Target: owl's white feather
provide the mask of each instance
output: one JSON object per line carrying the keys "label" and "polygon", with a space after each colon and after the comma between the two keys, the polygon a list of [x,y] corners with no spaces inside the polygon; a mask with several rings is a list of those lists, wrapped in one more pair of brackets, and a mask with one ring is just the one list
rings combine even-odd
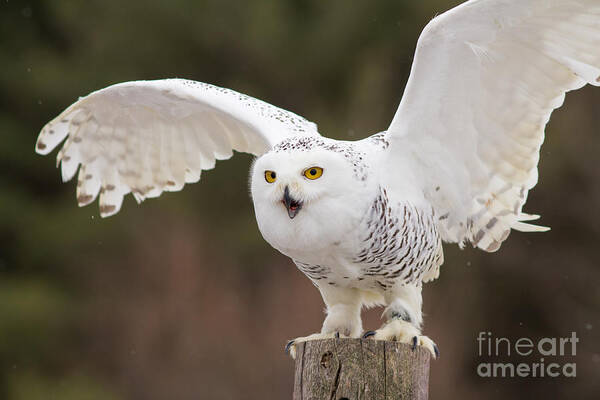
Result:
{"label": "owl's white feather", "polygon": [[57,166],[60,162],[63,181],[68,181],[74,176],[80,164],[77,197],[80,206],[90,204],[100,193],[100,215],[108,216],[119,212],[124,194],[132,192],[137,201],[158,196],[164,191],[178,191],[187,183],[198,182],[201,171],[213,168],[216,161],[232,157],[232,150],[249,153],[259,156],[286,137],[300,134],[319,136],[316,125],[295,114],[231,90],[193,81],[178,79],[153,81],[140,81],[117,84],[95,92],[80,99],[42,129],[36,144],[36,152],[46,155],[67,137],[57,157]]}
{"label": "owl's white feather", "polygon": [[544,129],[552,111],[562,105],[567,91],[580,88],[586,84],[600,86],[600,0],[473,0],[465,3],[433,19],[425,28],[419,39],[410,77],[402,100],[388,131],[390,142],[389,161],[391,165],[407,165],[412,168],[417,182],[440,216],[440,231],[446,241],[459,242],[470,241],[479,248],[489,251],[496,251],[511,229],[524,231],[538,231],[547,229],[522,222],[532,219],[521,212],[529,190],[537,183],[539,151],[544,138]]}

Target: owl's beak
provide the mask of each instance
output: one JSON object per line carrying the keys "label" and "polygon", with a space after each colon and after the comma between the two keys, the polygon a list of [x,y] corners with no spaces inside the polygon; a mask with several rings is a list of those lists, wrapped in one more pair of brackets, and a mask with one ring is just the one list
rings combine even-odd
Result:
{"label": "owl's beak", "polygon": [[289,188],[290,187],[286,186],[284,191],[284,195],[282,201],[287,210],[289,218],[292,219],[295,217],[302,207],[302,202],[294,199],[290,196],[289,192]]}

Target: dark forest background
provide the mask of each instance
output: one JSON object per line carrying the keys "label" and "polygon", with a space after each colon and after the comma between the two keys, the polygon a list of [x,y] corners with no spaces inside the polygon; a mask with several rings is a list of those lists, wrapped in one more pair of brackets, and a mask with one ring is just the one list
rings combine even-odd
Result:
{"label": "dark forest background", "polygon": [[[394,114],[408,76],[415,44],[422,27],[434,16],[460,1],[311,0],[201,1],[0,1],[0,360],[0,399],[290,399],[294,364],[283,352],[283,345],[290,338],[320,330],[324,308],[317,290],[288,260],[264,243],[256,225],[246,183],[251,157],[241,153],[202,176],[202,182],[138,205],[128,196],[119,215],[101,220],[96,204],[78,209],[75,199],[75,182],[62,184],[52,156],[42,157],[34,153],[35,138],[42,126],[79,97],[111,84],[129,80],[183,77],[231,88],[296,112],[318,123],[322,134],[341,139],[357,139],[385,129]],[[600,398],[600,235],[600,136],[600,90],[588,87],[568,95],[564,107],[553,114],[542,150],[539,187],[531,192],[525,211],[542,214],[541,223],[554,229],[544,234],[513,233],[498,253],[490,254],[448,245],[440,279],[424,287],[425,332],[439,344],[442,357],[431,365],[431,399]],[[543,378],[483,379],[476,374],[479,358],[476,337],[480,331],[515,339],[569,336],[574,330],[580,339],[576,358],[560,357],[559,362],[577,361],[577,378]],[[378,327],[380,310],[365,312],[365,328]]]}

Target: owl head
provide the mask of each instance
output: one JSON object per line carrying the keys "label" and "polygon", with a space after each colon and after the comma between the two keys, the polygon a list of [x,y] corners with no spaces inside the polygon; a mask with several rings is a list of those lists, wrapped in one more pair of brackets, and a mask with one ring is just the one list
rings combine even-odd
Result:
{"label": "owl head", "polygon": [[251,192],[258,224],[263,237],[273,246],[285,254],[294,257],[293,252],[300,249],[321,249],[341,240],[343,234],[351,230],[365,210],[365,189],[367,180],[357,174],[353,163],[342,153],[318,147],[309,150],[303,149],[279,151],[275,150],[268,152],[256,160],[251,171]]}

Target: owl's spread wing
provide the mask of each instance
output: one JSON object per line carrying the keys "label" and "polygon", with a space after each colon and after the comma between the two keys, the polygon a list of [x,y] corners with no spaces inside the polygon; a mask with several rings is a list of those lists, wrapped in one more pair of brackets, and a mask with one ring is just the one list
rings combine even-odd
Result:
{"label": "owl's spread wing", "polygon": [[469,241],[483,250],[496,251],[511,230],[532,231],[546,229],[521,222],[537,218],[521,212],[529,190],[537,183],[539,151],[544,138],[544,129],[552,111],[562,105],[566,92],[580,88],[586,84],[600,86],[600,0],[474,0],[465,3],[437,17],[427,25],[419,39],[410,77],[397,112],[388,130],[390,163],[411,171],[412,177],[433,206],[439,219],[438,225],[444,240],[461,243]]}
{"label": "owl's spread wing", "polygon": [[36,144],[36,152],[47,155],[66,137],[68,137],[56,158],[61,165],[63,181],[71,180],[80,165],[77,189],[77,199],[80,206],[90,204],[100,192],[100,214],[105,217],[119,212],[124,194],[132,192],[138,202],[145,198],[158,196],[164,191],[178,191],[187,183],[198,182],[201,171],[213,168],[216,160],[231,158],[233,150],[261,155],[283,139],[292,135],[318,135],[316,125],[295,114],[234,91],[198,82],[179,79],[127,82],[105,88],[80,99],[42,129]]}

